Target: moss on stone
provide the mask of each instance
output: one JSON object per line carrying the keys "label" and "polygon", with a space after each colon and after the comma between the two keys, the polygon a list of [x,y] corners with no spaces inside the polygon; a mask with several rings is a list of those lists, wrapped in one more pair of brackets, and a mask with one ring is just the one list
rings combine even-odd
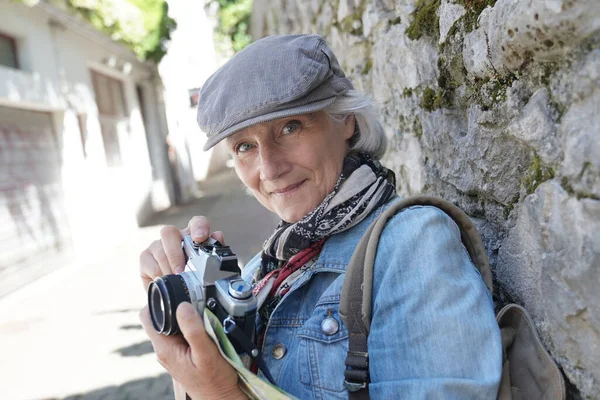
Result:
{"label": "moss on stone", "polygon": [[570,185],[567,177],[563,176],[561,180],[561,187],[571,196],[572,196],[576,193],[575,192],[571,185]]}
{"label": "moss on stone", "polygon": [[420,107],[430,112],[434,110],[434,104],[436,96],[436,92],[432,89],[428,87],[423,91],[422,98],[420,103]]}
{"label": "moss on stone", "polygon": [[427,87],[423,92],[420,104],[419,103],[420,107],[429,112],[441,108],[448,108],[453,105],[452,100],[451,94],[445,90],[441,88],[437,90]]}
{"label": "moss on stone", "polygon": [[589,161],[585,161],[581,170],[579,174],[578,173],[578,177],[580,180],[583,176],[586,170],[592,166],[592,163]]}
{"label": "moss on stone", "polygon": [[465,81],[466,70],[465,72],[461,55],[451,56],[450,61],[441,56],[438,59],[438,84],[439,88],[436,98],[436,108],[444,107],[448,108],[454,105],[455,90]]}
{"label": "moss on stone", "polygon": [[411,23],[405,31],[406,35],[412,40],[416,40],[425,35],[430,36],[436,39],[439,38],[439,18],[437,14],[437,11],[440,5],[441,0],[418,0],[415,6],[415,8],[411,15],[413,19]]}
{"label": "moss on stone", "polygon": [[353,35],[358,36],[362,35],[363,30],[362,29],[362,20],[360,14],[358,16],[356,12],[348,16],[341,21],[340,21],[339,25],[342,31],[349,33]]}
{"label": "moss on stone", "polygon": [[366,62],[361,72],[362,75],[367,75],[370,71],[372,68],[373,62],[372,58],[369,58]]}
{"label": "moss on stone", "polygon": [[408,97],[412,96],[413,92],[413,89],[408,87],[403,89],[403,95],[404,97]]}
{"label": "moss on stone", "polygon": [[586,199],[600,200],[600,197],[593,193],[581,191],[576,191],[571,185],[567,177],[561,177],[561,187],[571,196],[575,196],[577,200]]}
{"label": "moss on stone", "polygon": [[532,194],[537,188],[540,184],[550,179],[554,178],[555,172],[552,168],[544,166],[541,161],[540,157],[535,153],[534,155],[532,163],[522,179],[522,183],[525,189],[527,194]]}
{"label": "moss on stone", "polygon": [[456,0],[456,3],[464,6],[466,11],[465,15],[461,18],[461,22],[464,27],[466,33],[470,32],[477,28],[478,19],[483,10],[489,6],[492,7],[496,4],[496,0]]}
{"label": "moss on stone", "polygon": [[388,26],[390,26],[397,25],[401,23],[401,19],[399,16],[393,19],[389,20],[388,21]]}
{"label": "moss on stone", "polygon": [[463,16],[459,17],[459,19],[453,23],[453,24],[448,31],[447,35],[446,36],[446,40],[447,42],[448,38],[455,36],[457,32],[460,25],[460,21],[464,18],[464,14]]}
{"label": "moss on stone", "polygon": [[585,199],[600,200],[600,197],[592,193],[576,191],[576,196],[577,200]]}
{"label": "moss on stone", "polygon": [[469,86],[467,88],[468,100],[472,99],[475,103],[479,105],[484,112],[491,109],[493,105],[498,104],[506,100],[507,89],[511,87],[517,77],[512,74],[501,76],[494,72],[493,77],[477,78],[469,82]]}
{"label": "moss on stone", "polygon": [[433,106],[434,106],[434,109],[445,108],[449,108],[453,106],[452,97],[452,93],[449,92],[444,89],[439,89],[436,93],[436,95]]}
{"label": "moss on stone", "polygon": [[324,4],[328,0],[321,0],[319,3],[317,10],[313,16],[311,18],[311,23],[314,27],[316,25],[318,18],[322,13]]}
{"label": "moss on stone", "polygon": [[520,196],[517,192],[509,202],[503,209],[503,216],[505,220],[509,218],[510,214],[514,209],[516,204],[517,204],[520,199]]}
{"label": "moss on stone", "polygon": [[[356,36],[360,36],[363,34],[363,30],[362,17],[365,11],[368,0],[362,0],[356,7],[352,13],[340,21],[336,25],[340,30],[351,34]],[[335,7],[335,15],[337,15],[337,10],[339,6],[339,0],[337,0]]]}
{"label": "moss on stone", "polygon": [[421,138],[423,134],[423,130],[421,120],[417,117],[416,117],[413,123],[413,129],[415,137],[420,138]]}
{"label": "moss on stone", "polygon": [[543,62],[540,66],[541,70],[540,77],[540,84],[546,87],[550,86],[550,80],[552,76],[560,69],[558,62]]}
{"label": "moss on stone", "polygon": [[549,96],[548,105],[553,114],[555,122],[555,123],[560,124],[561,121],[563,116],[567,110],[567,108],[560,102],[555,99],[552,95],[551,91],[549,91]]}

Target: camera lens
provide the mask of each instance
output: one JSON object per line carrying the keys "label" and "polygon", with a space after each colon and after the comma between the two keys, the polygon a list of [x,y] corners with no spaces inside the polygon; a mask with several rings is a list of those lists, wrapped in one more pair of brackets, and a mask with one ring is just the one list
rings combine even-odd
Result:
{"label": "camera lens", "polygon": [[187,286],[182,276],[177,274],[172,274],[157,278],[150,283],[148,291],[148,304],[152,322],[154,327],[157,332],[167,335],[173,335],[180,332],[176,318],[176,310],[178,305],[185,301],[190,302],[190,298]]}

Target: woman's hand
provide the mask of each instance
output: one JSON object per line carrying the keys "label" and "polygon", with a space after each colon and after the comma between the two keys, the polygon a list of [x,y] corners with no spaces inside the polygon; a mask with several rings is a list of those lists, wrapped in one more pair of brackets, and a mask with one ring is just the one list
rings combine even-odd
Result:
{"label": "woman's hand", "polygon": [[[181,303],[177,310],[176,316],[182,335],[170,336],[161,335],[154,330],[147,305],[140,313],[140,319],[144,328],[152,343],[159,362],[172,376],[176,392],[182,389],[193,399],[246,398],[239,389],[237,373],[223,358],[205,330],[201,317],[190,303]],[[164,275],[183,272],[185,265],[185,257],[181,247],[181,241],[184,235],[191,234],[193,240],[201,242],[209,238],[210,228],[209,220],[201,215],[191,219],[187,227],[180,231],[176,226],[165,226],[161,231],[161,239],[154,242],[140,255],[140,274],[144,288],[148,290],[149,283],[156,278]],[[224,244],[223,232],[215,231],[210,236]]]}
{"label": "woman's hand", "polygon": [[[140,258],[140,276],[145,290],[147,290],[149,284],[154,278],[169,274],[178,273],[182,272],[185,267],[185,258],[181,246],[181,241],[184,235],[191,234],[193,240],[199,242],[205,241],[209,237],[210,229],[210,224],[207,218],[203,216],[195,216],[189,222],[187,227],[180,231],[176,226],[166,226],[161,229],[161,239],[153,242],[148,248],[141,253]],[[224,244],[223,232],[219,231],[215,231],[210,236]]]}
{"label": "woman's hand", "polygon": [[200,399],[248,399],[239,389],[237,372],[223,358],[212,340],[206,332],[201,318],[197,311],[190,303],[184,302],[177,309],[176,316],[182,335],[166,336],[158,333],[154,330],[147,306],[140,312],[140,319],[144,328],[152,343],[159,362],[169,373],[174,380],[182,386],[185,391],[193,400]]}

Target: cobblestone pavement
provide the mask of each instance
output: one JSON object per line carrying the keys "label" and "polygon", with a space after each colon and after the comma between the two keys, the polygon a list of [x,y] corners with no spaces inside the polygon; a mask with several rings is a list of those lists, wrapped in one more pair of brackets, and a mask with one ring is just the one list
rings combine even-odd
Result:
{"label": "cobblestone pavement", "polygon": [[160,228],[168,223],[183,227],[192,215],[207,215],[214,230],[223,230],[227,241],[243,263],[256,253],[277,222],[277,218],[244,193],[238,180],[232,174],[228,173],[202,186],[204,195],[184,206],[175,207],[155,215],[147,226],[139,229],[136,236],[105,254],[96,254],[87,261],[68,265],[0,299],[0,373],[2,384],[0,398],[8,400],[48,400],[52,399],[85,400],[107,399],[114,400],[160,400],[173,398],[170,378],[158,363],[138,319],[139,310],[146,304],[145,293],[138,277],[138,255],[149,243],[159,237]]}

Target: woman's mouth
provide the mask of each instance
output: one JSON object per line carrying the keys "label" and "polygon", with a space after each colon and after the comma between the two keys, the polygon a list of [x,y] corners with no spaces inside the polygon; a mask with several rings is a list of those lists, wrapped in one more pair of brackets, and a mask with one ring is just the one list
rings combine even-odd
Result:
{"label": "woman's mouth", "polygon": [[299,182],[288,186],[283,188],[272,191],[272,194],[279,196],[290,196],[297,192],[300,187],[306,180],[303,180]]}

